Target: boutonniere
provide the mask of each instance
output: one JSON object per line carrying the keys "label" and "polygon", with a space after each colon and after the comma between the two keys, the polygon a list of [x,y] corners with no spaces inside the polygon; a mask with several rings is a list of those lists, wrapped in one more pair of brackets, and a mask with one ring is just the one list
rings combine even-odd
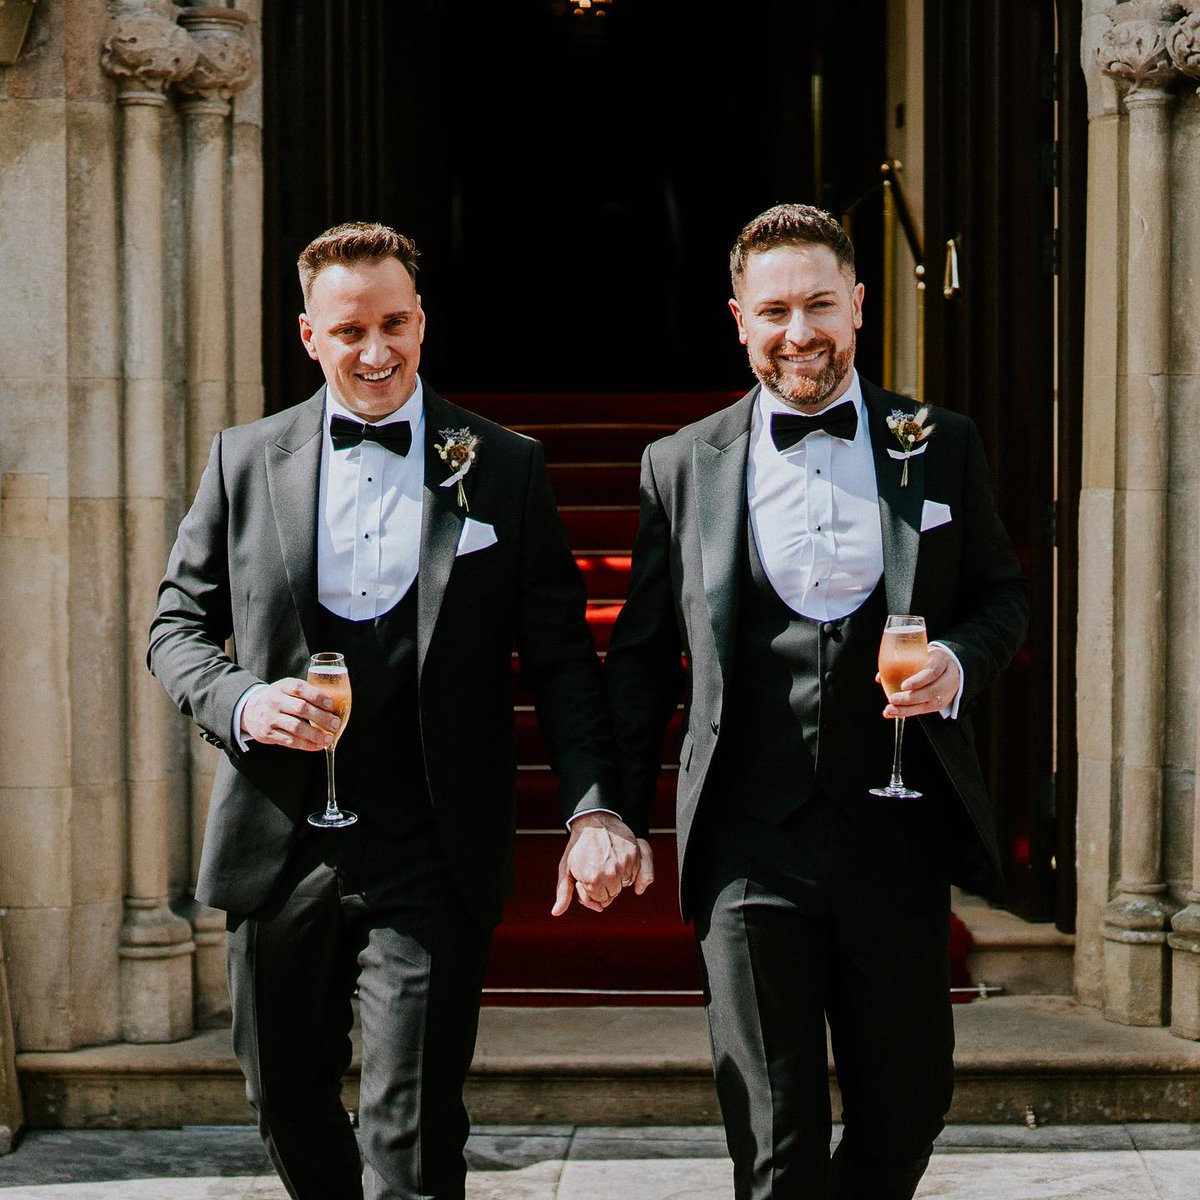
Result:
{"label": "boutonniere", "polygon": [[434,446],[443,462],[447,464],[452,473],[450,477],[442,482],[440,486],[445,487],[457,485],[457,504],[469,511],[469,507],[462,482],[475,463],[481,440],[466,427],[459,429],[446,429],[439,431],[444,443]]}
{"label": "boutonniere", "polygon": [[927,448],[926,441],[935,429],[935,425],[925,423],[931,411],[929,405],[922,405],[914,415],[901,410],[893,410],[886,420],[887,425],[903,448],[899,451],[889,448],[888,452],[889,456],[904,463],[901,479],[901,486],[907,486],[909,459],[924,453]]}

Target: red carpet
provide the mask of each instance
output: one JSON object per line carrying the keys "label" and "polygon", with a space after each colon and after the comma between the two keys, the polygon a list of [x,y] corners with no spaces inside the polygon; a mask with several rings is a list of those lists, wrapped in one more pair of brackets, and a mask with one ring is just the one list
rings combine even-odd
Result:
{"label": "red carpet", "polygon": [[[502,1005],[701,1004],[699,973],[691,930],[683,925],[678,914],[674,829],[674,794],[680,715],[672,721],[663,744],[664,769],[651,815],[657,881],[641,899],[627,893],[601,915],[574,904],[564,918],[551,918],[557,863],[565,844],[553,778],[528,694],[523,694],[514,660],[514,701],[518,711],[518,830],[515,855],[516,887],[494,938],[483,1002]],[[588,619],[601,654],[607,649],[613,623],[627,592],[631,549],[637,525],[639,461],[644,447],[651,441],[730,403],[737,394],[454,395],[455,402],[542,441],[564,524],[589,592]],[[952,932],[952,974],[954,986],[969,986],[964,963],[971,936],[960,923]]]}

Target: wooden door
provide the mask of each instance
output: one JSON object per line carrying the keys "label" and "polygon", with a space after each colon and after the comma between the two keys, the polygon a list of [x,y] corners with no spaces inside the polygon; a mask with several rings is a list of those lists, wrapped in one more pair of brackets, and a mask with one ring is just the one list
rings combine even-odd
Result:
{"label": "wooden door", "polygon": [[[1031,619],[1027,644],[1000,683],[981,702],[976,720],[989,787],[1001,813],[1001,837],[1012,908],[1031,919],[1055,919],[1068,928],[1073,918],[1073,722],[1074,598],[1073,497],[1078,488],[1079,332],[1081,301],[1077,276],[1083,198],[1079,191],[1081,109],[1074,49],[1078,44],[1078,18],[1064,2],[1065,25],[1056,31],[1055,0],[926,0],[926,130],[927,396],[932,402],[972,415],[983,434],[1001,512],[1031,583]],[[947,254],[956,258],[958,290],[944,295]],[[1055,722],[1067,717],[1058,739],[1059,773],[1055,774]],[[1056,58],[1056,36],[1061,37],[1066,53]],[[1056,522],[1062,533],[1056,564]],[[1056,278],[1063,268],[1056,312]]]}

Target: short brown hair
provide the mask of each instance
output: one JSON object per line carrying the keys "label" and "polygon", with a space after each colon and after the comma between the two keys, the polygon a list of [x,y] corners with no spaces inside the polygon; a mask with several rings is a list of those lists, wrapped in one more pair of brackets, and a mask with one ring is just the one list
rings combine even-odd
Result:
{"label": "short brown hair", "polygon": [[738,295],[749,256],[783,245],[824,245],[832,250],[840,263],[853,277],[855,273],[855,258],[853,244],[840,223],[828,212],[812,205],[794,204],[779,204],[753,218],[740,232],[730,255],[730,273],[734,295]]}
{"label": "short brown hair", "polygon": [[374,263],[393,257],[403,265],[415,284],[419,253],[415,242],[386,225],[374,222],[346,222],[333,227],[320,234],[302,252],[296,262],[306,304],[309,298],[313,280],[324,269],[335,264],[346,265],[362,262]]}

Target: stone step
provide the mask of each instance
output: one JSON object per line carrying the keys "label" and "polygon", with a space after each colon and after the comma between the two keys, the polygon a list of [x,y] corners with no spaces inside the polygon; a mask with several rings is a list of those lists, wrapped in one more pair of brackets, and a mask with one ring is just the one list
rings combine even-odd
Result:
{"label": "stone step", "polygon": [[[478,1047],[467,1090],[468,1106],[477,1124],[710,1124],[719,1121],[703,1010],[695,1008],[485,1008],[482,1015]],[[955,1006],[958,1083],[950,1120],[957,1123],[1023,1124],[1030,1112],[1039,1124],[1200,1121],[1200,1044],[1173,1037],[1167,1029],[1120,1026],[1064,996],[1007,996]],[[252,1119],[226,1030],[211,1030],[174,1044],[136,1046],[123,1044],[64,1052],[25,1052],[17,1060],[29,1128],[172,1128],[187,1125],[242,1124]],[[357,1055],[344,1093],[349,1107],[358,1104]],[[840,1110],[832,1077],[835,1114]]]}
{"label": "stone step", "polygon": [[1074,991],[1073,972],[1075,937],[1057,930],[1051,923],[1028,922],[1006,911],[989,907],[966,897],[956,897],[953,907],[972,935],[973,948],[967,957],[967,970],[976,984],[1001,987],[1004,995],[1069,995]]}

